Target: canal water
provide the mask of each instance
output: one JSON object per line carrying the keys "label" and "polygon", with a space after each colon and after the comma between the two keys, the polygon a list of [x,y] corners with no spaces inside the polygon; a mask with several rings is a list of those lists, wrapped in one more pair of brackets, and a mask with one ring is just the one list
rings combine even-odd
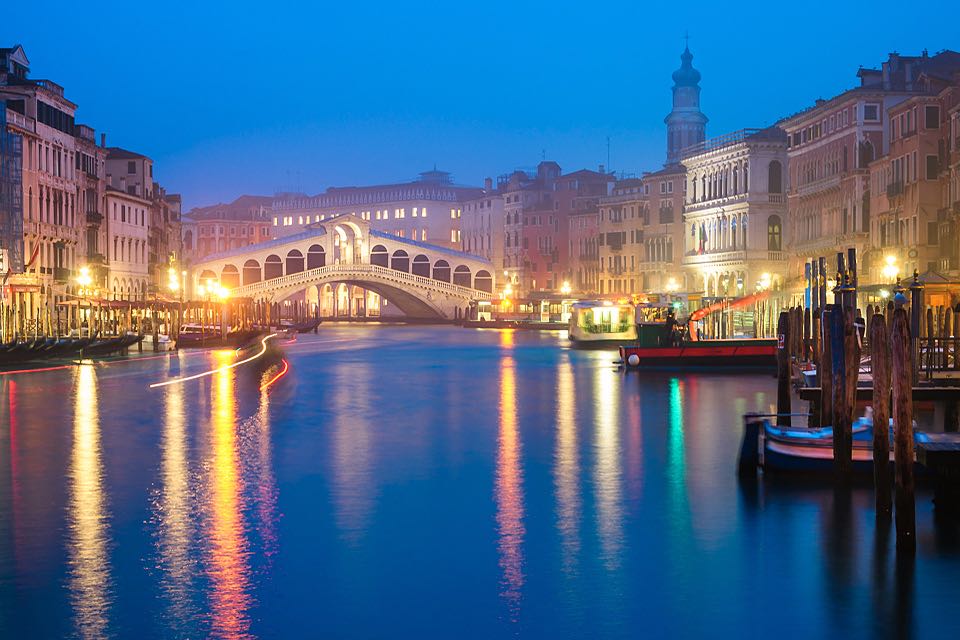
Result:
{"label": "canal water", "polygon": [[149,387],[237,362],[232,352],[195,352],[0,377],[0,638],[110,637],[557,638],[705,637],[802,638],[955,637],[960,628],[960,538],[956,522],[937,520],[928,493],[918,495],[918,550],[914,561],[897,561],[890,527],[875,524],[870,488],[841,493],[809,483],[739,482],[735,470],[743,412],[771,410],[776,382],[768,376],[622,373],[611,366],[613,353],[569,351],[560,334],[433,327],[323,325],[317,335],[302,336],[277,355],[181,383]]}

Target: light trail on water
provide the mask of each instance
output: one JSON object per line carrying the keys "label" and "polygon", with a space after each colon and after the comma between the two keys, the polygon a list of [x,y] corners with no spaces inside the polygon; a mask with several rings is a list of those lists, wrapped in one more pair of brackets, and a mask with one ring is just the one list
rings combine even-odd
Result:
{"label": "light trail on water", "polygon": [[177,378],[170,380],[151,384],[148,388],[159,388],[175,384],[179,384],[209,376],[238,367],[242,365],[253,361],[263,356],[267,350],[267,341],[278,334],[274,333],[266,336],[261,340],[261,348],[259,352],[243,360],[216,368],[211,370],[189,376]]}

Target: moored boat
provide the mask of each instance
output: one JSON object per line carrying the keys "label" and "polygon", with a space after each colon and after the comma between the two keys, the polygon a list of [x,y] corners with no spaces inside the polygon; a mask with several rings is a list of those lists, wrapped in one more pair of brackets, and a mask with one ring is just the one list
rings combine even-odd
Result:
{"label": "moored boat", "polygon": [[625,303],[614,303],[610,301],[585,301],[572,304],[568,330],[568,336],[573,346],[579,348],[614,348],[626,341],[636,340],[637,336],[636,326],[634,322],[634,305]]}
{"label": "moored boat", "polygon": [[619,349],[620,355],[619,363],[629,369],[651,368],[692,369],[712,368],[776,372],[776,340],[752,339],[732,339],[689,342],[681,342],[676,345],[621,345]]}
{"label": "moored boat", "polygon": [[[766,472],[803,473],[831,473],[834,467],[832,427],[809,428],[801,427],[788,427],[771,423],[769,417],[748,414],[744,419],[744,433],[741,447],[739,464],[741,472],[750,472],[758,468]],[[854,473],[863,474],[871,473],[873,468],[873,423],[869,411],[867,416],[858,419],[852,426],[852,460]],[[937,443],[960,445],[960,434],[927,432],[914,428],[914,441],[916,445]],[[893,432],[890,424],[889,441],[891,445],[890,461],[893,460]]]}

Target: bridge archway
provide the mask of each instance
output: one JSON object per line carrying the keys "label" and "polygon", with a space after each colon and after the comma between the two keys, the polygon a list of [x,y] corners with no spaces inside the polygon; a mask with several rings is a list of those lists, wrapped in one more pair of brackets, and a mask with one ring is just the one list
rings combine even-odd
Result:
{"label": "bridge archway", "polygon": [[326,317],[330,317],[333,315],[334,303],[334,293],[332,284],[326,283],[321,286],[319,293],[320,315]]}
{"label": "bridge archway", "polygon": [[286,260],[286,268],[285,273],[290,274],[302,272],[304,269],[304,257],[302,252],[296,249],[292,249],[287,253]]}
{"label": "bridge archway", "polygon": [[402,249],[398,249],[392,254],[390,267],[394,270],[401,271],[409,273],[410,269],[410,262],[409,257],[406,251]]}
{"label": "bridge archway", "polygon": [[[199,280],[202,285],[206,286],[209,281],[214,281],[218,280],[218,276],[213,270],[206,269],[201,272]],[[121,283],[121,291],[125,286],[125,278]]]}
{"label": "bridge archway", "polygon": [[385,267],[389,267],[389,255],[385,245],[378,244],[372,248],[370,258],[371,265],[372,264]]}
{"label": "bridge archway", "polygon": [[464,265],[459,265],[454,269],[453,280],[453,284],[466,287],[472,287],[470,269]]}
{"label": "bridge archway", "polygon": [[414,257],[412,265],[412,273],[419,276],[430,277],[430,265],[429,258],[425,255],[419,254]]}
{"label": "bridge archway", "polygon": [[317,314],[319,307],[320,298],[319,287],[316,285],[312,285],[307,288],[306,295],[307,308],[309,315],[313,316]]}
{"label": "bridge archway", "polygon": [[444,282],[451,282],[451,270],[448,262],[442,259],[436,261],[433,266],[433,279]]}
{"label": "bridge archway", "polygon": [[250,259],[244,263],[242,275],[242,284],[245,285],[261,281],[261,271],[260,264],[256,260]]}
{"label": "bridge archway", "polygon": [[271,254],[264,260],[264,280],[269,280],[273,278],[281,277],[283,275],[283,263],[279,256],[275,254]]}
{"label": "bridge archway", "polygon": [[234,289],[240,286],[240,275],[237,267],[231,264],[227,264],[222,269],[220,277],[220,282],[221,286],[227,289]]}
{"label": "bridge archway", "polygon": [[308,270],[325,266],[326,260],[326,253],[324,247],[318,244],[314,244],[309,247],[307,254],[307,265],[306,267]]}

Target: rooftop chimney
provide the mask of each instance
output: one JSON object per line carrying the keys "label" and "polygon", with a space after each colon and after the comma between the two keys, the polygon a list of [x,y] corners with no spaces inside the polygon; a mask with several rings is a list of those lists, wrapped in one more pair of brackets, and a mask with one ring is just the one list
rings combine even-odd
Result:
{"label": "rooftop chimney", "polygon": [[605,174],[605,165],[603,164],[599,164],[599,167],[598,172],[601,174]]}
{"label": "rooftop chimney", "polygon": [[106,146],[106,135],[105,133],[101,133],[101,147],[105,148]]}
{"label": "rooftop chimney", "polygon": [[487,177],[484,181],[484,187],[485,191],[492,191],[493,186],[492,179],[493,178]]}

